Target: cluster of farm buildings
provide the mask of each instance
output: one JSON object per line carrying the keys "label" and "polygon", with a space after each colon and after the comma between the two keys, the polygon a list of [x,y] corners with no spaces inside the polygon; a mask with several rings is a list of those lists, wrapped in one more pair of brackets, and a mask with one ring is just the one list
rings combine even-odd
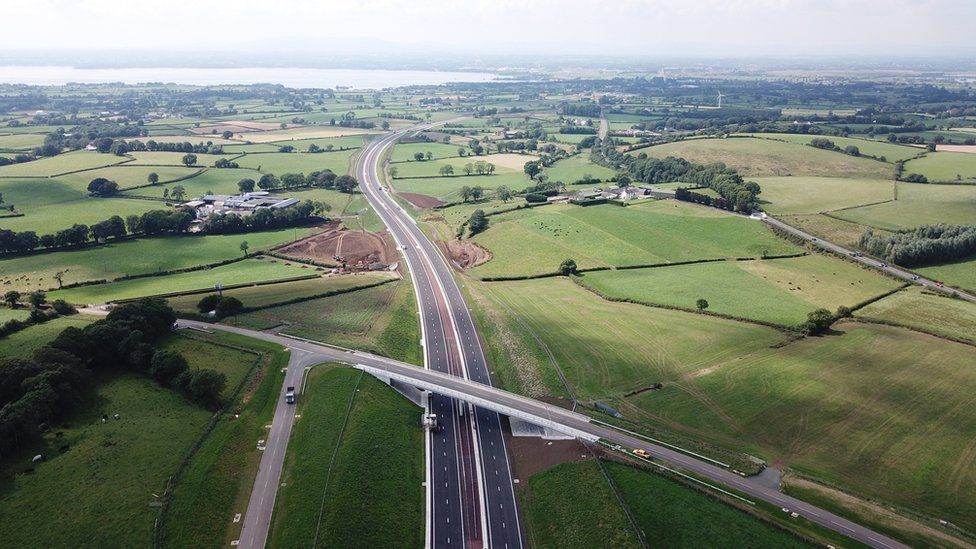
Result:
{"label": "cluster of farm buildings", "polygon": [[299,200],[294,198],[270,196],[268,192],[259,191],[236,195],[206,194],[183,205],[192,208],[198,220],[203,220],[215,213],[233,213],[243,216],[249,215],[260,209],[265,208],[273,210],[283,209],[298,204]]}

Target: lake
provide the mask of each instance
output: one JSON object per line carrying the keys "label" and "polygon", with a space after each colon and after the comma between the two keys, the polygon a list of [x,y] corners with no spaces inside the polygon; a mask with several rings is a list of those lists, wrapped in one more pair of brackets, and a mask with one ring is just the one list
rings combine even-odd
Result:
{"label": "lake", "polygon": [[218,85],[263,83],[280,84],[288,87],[329,88],[344,86],[359,89],[375,89],[414,85],[436,85],[452,82],[484,82],[494,80],[496,75],[488,73],[409,70],[382,70],[295,68],[125,68],[91,69],[66,66],[0,66],[0,83],[8,84],[59,85],[70,83],[105,83],[122,82],[128,84],[155,82],[195,85]]}

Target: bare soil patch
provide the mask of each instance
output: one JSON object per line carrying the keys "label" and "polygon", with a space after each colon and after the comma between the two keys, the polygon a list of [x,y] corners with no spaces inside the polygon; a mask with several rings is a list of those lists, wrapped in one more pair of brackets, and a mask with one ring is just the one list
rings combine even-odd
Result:
{"label": "bare soil patch", "polygon": [[388,233],[377,233],[350,230],[343,227],[337,222],[328,223],[325,231],[279,248],[277,252],[293,257],[329,263],[337,263],[335,256],[340,256],[350,269],[368,269],[371,264],[376,263],[389,264],[397,261],[396,248]]}
{"label": "bare soil patch", "polygon": [[469,240],[456,240],[452,239],[445,242],[449,258],[463,269],[467,269],[484,263],[490,260],[492,256],[488,250]]}
{"label": "bare soil patch", "polygon": [[508,435],[508,448],[512,458],[513,476],[519,480],[521,485],[527,482],[528,478],[534,474],[548,469],[565,462],[586,460],[593,457],[592,453],[577,440],[558,440],[550,441],[533,437],[513,437]]}
{"label": "bare soil patch", "polygon": [[408,193],[400,192],[399,195],[400,196],[418,208],[427,209],[442,205],[444,202],[437,198],[426,195],[414,193]]}

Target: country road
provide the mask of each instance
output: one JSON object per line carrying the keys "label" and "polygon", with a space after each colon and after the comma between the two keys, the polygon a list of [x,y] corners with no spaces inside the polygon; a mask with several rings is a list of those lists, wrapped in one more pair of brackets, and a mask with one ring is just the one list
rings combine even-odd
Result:
{"label": "country road", "polygon": [[336,348],[306,340],[222,325],[214,325],[195,321],[179,320],[178,326],[198,329],[227,331],[279,344],[303,355],[309,363],[331,361],[366,366],[410,379],[419,387],[434,391],[451,391],[466,398],[477,399],[486,402],[560,425],[570,431],[577,431],[629,449],[643,449],[656,459],[687,472],[736,490],[749,496],[788,510],[824,527],[873,547],[881,549],[905,549],[907,545],[798,499],[784,494],[754,479],[742,477],[724,468],[604,425],[595,423],[587,417],[575,412],[443,372],[419,367],[367,353]]}

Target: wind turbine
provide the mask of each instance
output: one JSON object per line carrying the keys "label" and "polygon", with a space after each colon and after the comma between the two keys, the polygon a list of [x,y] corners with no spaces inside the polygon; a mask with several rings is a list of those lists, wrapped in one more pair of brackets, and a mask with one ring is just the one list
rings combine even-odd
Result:
{"label": "wind turbine", "polygon": [[718,108],[721,109],[722,107],[722,101],[723,95],[720,90],[719,92],[718,90]]}

